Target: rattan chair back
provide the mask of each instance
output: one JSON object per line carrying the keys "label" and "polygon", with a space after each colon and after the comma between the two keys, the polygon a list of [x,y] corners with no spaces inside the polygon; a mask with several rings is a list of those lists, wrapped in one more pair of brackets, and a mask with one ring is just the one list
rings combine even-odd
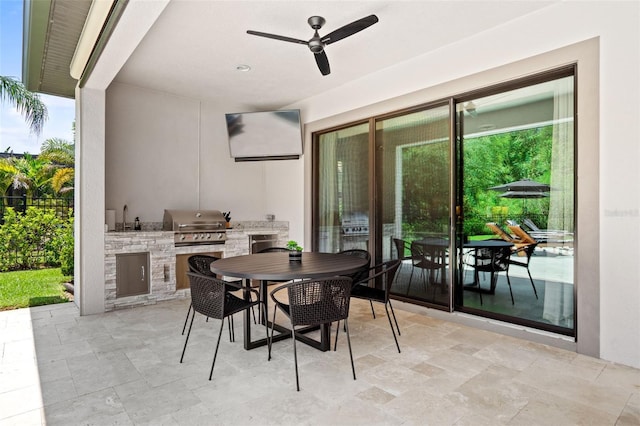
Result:
{"label": "rattan chair back", "polygon": [[366,260],[366,264],[358,271],[348,276],[353,279],[352,280],[354,284],[361,281],[366,279],[369,275],[368,271],[370,266],[371,261],[371,257],[370,253],[366,250],[360,249],[351,249],[338,252],[338,254],[358,257]]}
{"label": "rattan chair back", "polygon": [[406,254],[410,249],[410,243],[404,240],[396,238],[393,238],[393,242],[396,250],[397,258],[398,259],[402,260],[406,260],[411,258],[411,256]]}
{"label": "rattan chair back", "polygon": [[218,319],[222,319],[225,315],[225,282],[215,277],[192,273],[188,273],[191,291],[192,306],[195,311],[208,317]]}
{"label": "rattan chair back", "polygon": [[311,326],[343,320],[348,317],[350,296],[352,281],[349,277],[336,277],[328,279],[312,280],[306,280],[290,283],[286,285],[289,303],[289,316],[293,326],[300,326],[304,325]]}
{"label": "rattan chair back", "polygon": [[218,257],[207,255],[193,255],[188,258],[188,263],[190,271],[196,273],[212,276],[214,275],[210,268],[211,263],[219,259]]}
{"label": "rattan chair back", "polygon": [[511,247],[494,247],[490,248],[478,248],[475,255],[476,259],[475,266],[476,270],[486,272],[496,272],[507,271],[510,263]]}

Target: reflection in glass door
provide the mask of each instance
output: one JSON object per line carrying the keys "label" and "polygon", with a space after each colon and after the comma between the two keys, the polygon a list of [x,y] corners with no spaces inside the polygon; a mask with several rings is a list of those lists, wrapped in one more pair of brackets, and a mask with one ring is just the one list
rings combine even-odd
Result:
{"label": "reflection in glass door", "polygon": [[552,80],[461,101],[457,106],[458,128],[458,172],[459,184],[458,205],[463,205],[458,228],[462,233],[454,306],[459,310],[574,336],[574,246],[575,236],[574,215],[574,80],[572,70],[567,70]]}
{"label": "reflection in glass door", "polygon": [[449,279],[450,181],[450,109],[448,103],[376,121],[376,188],[381,229],[381,247],[383,260],[394,258],[404,258],[392,290],[394,295],[426,303],[450,307]]}
{"label": "reflection in glass door", "polygon": [[316,145],[315,162],[316,166],[317,204],[313,211],[316,215],[314,230],[314,250],[333,253],[350,249],[369,249],[369,131],[369,122],[321,134]]}

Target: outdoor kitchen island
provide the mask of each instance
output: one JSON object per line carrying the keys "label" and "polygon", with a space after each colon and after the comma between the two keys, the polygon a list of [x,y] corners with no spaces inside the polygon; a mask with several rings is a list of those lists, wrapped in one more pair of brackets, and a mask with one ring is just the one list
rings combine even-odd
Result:
{"label": "outdoor kitchen island", "polygon": [[[225,243],[176,246],[173,231],[162,231],[162,223],[144,223],[141,231],[105,232],[105,311],[154,304],[159,301],[190,297],[189,288],[182,288],[177,284],[180,280],[177,276],[176,260],[191,254],[214,254],[219,257],[227,257],[250,254],[250,239],[252,235],[273,235],[277,246],[285,246],[289,236],[288,221],[233,221],[233,227],[227,229]],[[132,256],[143,259],[141,264],[135,271],[135,279],[148,281],[148,289],[136,292],[140,294],[131,295],[119,289],[117,264],[123,265],[122,260]]]}

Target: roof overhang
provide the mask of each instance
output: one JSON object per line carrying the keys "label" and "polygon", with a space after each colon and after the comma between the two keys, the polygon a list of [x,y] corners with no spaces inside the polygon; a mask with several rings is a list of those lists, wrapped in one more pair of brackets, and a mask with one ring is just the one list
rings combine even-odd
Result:
{"label": "roof overhang", "polygon": [[[77,79],[71,76],[70,67],[87,21],[92,4],[92,0],[24,0],[23,29],[23,57],[22,80],[26,88],[33,92],[48,94],[70,98],[74,98]],[[96,3],[112,3],[111,0],[97,0]],[[95,43],[90,43],[90,52]]]}

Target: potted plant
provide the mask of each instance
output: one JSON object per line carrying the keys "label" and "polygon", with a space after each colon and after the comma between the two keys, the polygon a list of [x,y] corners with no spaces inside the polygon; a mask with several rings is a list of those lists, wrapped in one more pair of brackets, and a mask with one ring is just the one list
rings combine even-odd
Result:
{"label": "potted plant", "polygon": [[299,246],[297,242],[293,240],[289,240],[286,245],[286,248],[290,250],[289,255],[289,260],[292,261],[301,261],[302,259],[302,255],[303,247]]}

